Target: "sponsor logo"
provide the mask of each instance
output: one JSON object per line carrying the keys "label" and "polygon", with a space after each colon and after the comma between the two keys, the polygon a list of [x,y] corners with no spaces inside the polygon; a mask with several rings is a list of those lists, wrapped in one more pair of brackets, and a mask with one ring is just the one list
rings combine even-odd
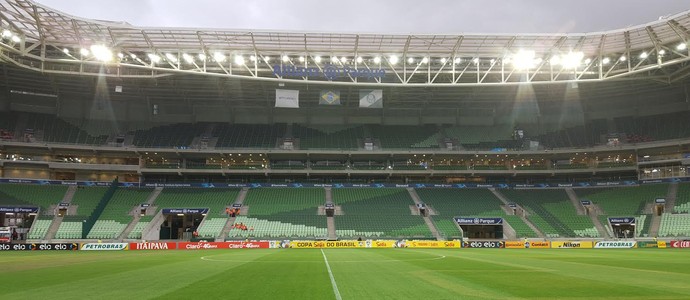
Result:
{"label": "sponsor logo", "polygon": [[104,251],[108,251],[127,250],[129,244],[125,243],[87,243],[82,245],[81,250],[87,250]]}
{"label": "sponsor logo", "polygon": [[505,242],[503,241],[467,241],[469,242],[464,242],[463,247],[466,248],[505,248]]}
{"label": "sponsor logo", "polygon": [[513,241],[506,241],[505,244],[505,248],[509,248],[513,249],[520,248],[529,248],[529,242]]}
{"label": "sponsor logo", "polygon": [[178,248],[176,243],[168,242],[144,242],[142,243],[131,243],[130,246],[130,250],[169,250]]}
{"label": "sponsor logo", "polygon": [[550,242],[546,241],[530,241],[529,244],[529,248],[535,248],[539,249],[550,248],[551,246]]}
{"label": "sponsor logo", "polygon": [[209,249],[217,249],[218,245],[215,243],[201,242],[197,242],[199,243],[183,243],[184,245],[184,249],[190,250]]}
{"label": "sponsor logo", "polygon": [[681,241],[671,241],[670,243],[670,247],[673,248],[690,248],[690,241],[688,240],[685,240]]}
{"label": "sponsor logo", "polygon": [[591,241],[555,241],[551,242],[551,248],[593,248],[593,242]]}
{"label": "sponsor logo", "polygon": [[632,248],[636,247],[636,242],[634,241],[598,241],[594,246],[594,248]]}

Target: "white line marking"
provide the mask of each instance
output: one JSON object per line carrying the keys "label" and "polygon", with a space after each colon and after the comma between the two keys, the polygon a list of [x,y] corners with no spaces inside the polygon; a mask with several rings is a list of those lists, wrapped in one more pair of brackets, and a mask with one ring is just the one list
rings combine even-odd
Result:
{"label": "white line marking", "polygon": [[341,296],[338,289],[337,285],[332,272],[326,256],[324,251],[321,248],[321,252],[323,256],[328,272],[333,289],[335,296],[336,300],[342,300]]}

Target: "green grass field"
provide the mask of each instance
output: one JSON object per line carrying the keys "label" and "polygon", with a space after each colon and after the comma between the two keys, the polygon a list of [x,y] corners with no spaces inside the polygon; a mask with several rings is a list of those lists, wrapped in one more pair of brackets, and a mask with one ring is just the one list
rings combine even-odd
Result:
{"label": "green grass field", "polygon": [[[0,299],[314,299],[350,299],[592,299],[596,298],[643,299],[690,299],[690,251],[653,249],[600,250],[588,249],[419,249],[314,249],[252,249],[247,250],[89,252],[26,252],[1,254]],[[332,271],[332,281],[327,267]]]}

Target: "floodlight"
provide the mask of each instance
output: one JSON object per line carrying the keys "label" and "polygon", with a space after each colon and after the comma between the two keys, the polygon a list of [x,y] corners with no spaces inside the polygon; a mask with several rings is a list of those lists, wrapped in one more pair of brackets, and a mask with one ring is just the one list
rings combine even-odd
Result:
{"label": "floodlight", "polygon": [[377,57],[374,57],[374,63],[379,64],[381,62],[381,58],[379,56],[375,56]]}
{"label": "floodlight", "polygon": [[304,62],[305,60],[304,56],[300,56],[299,58],[299,62]]}
{"label": "floodlight", "polygon": [[585,59],[584,63],[586,64],[590,64],[592,60],[590,58],[586,58],[588,59]]}
{"label": "floodlight", "polygon": [[625,57],[624,55],[620,57],[619,60],[622,61],[626,61],[627,57],[626,59],[626,55]]}
{"label": "floodlight", "polygon": [[289,56],[285,55],[283,55],[282,58],[282,62],[288,62],[290,60]]}
{"label": "floodlight", "polygon": [[64,53],[69,55],[69,49],[67,48],[63,48],[62,52],[63,50],[63,54]]}
{"label": "floodlight", "polygon": [[11,31],[7,29],[6,29],[2,31],[2,37],[5,38],[11,38],[13,35]]}
{"label": "floodlight", "polygon": [[428,57],[423,57],[422,61],[420,61],[424,64],[428,63],[429,59]]}
{"label": "floodlight", "polygon": [[473,61],[475,64],[478,64],[480,60],[479,58],[474,58]]}
{"label": "floodlight", "polygon": [[132,54],[134,53],[130,54],[130,57],[133,59],[137,59],[137,58],[136,54]]}
{"label": "floodlight", "polygon": [[255,62],[256,60],[256,56],[255,55],[251,55],[249,58],[251,62]]}
{"label": "floodlight", "polygon": [[684,43],[682,43],[676,46],[677,50],[681,50],[681,51],[686,49],[687,47],[688,46]]}
{"label": "floodlight", "polygon": [[334,63],[338,62],[338,58],[335,56],[331,56],[331,62]]}
{"label": "floodlight", "polygon": [[204,60],[206,60],[206,55],[203,53],[199,53],[198,56],[199,59],[203,61]]}
{"label": "floodlight", "polygon": [[569,69],[577,68],[581,63],[582,60],[584,56],[584,52],[569,52],[568,54],[564,55],[561,56],[561,64],[564,68]]}
{"label": "floodlight", "polygon": [[169,61],[173,63],[177,63],[177,57],[171,53],[166,53],[165,55],[168,60]]}
{"label": "floodlight", "polygon": [[112,51],[105,46],[103,45],[92,45],[90,48],[92,53],[96,59],[105,62],[111,61],[113,57],[113,55]]}
{"label": "floodlight", "polygon": [[394,55],[391,55],[389,58],[389,62],[392,64],[397,64],[399,60],[398,56]]}
{"label": "floodlight", "polygon": [[83,56],[88,56],[90,53],[88,49],[82,48],[80,50],[80,54]]}
{"label": "floodlight", "polygon": [[609,64],[610,62],[610,58],[606,57],[604,59],[603,57],[602,63],[605,64]]}
{"label": "floodlight", "polygon": [[[218,52],[215,52],[213,55],[213,59],[217,62],[221,63],[225,61],[226,60],[226,56],[222,53]],[[241,55],[236,55],[235,58],[236,63],[239,61],[243,63],[244,62],[244,58],[241,57]]]}
{"label": "floodlight", "polygon": [[648,57],[648,53],[646,52],[642,52],[639,57],[642,59],[646,59]]}
{"label": "floodlight", "polygon": [[454,63],[457,64],[461,63],[462,59],[458,57],[459,58],[455,58],[454,61]]}
{"label": "floodlight", "polygon": [[664,54],[665,56],[666,51],[664,49],[660,49],[662,50],[659,50],[658,54],[663,56]]}
{"label": "floodlight", "polygon": [[148,56],[151,61],[151,62],[156,63],[160,62],[161,59],[160,56],[150,53],[152,54],[148,54]]}
{"label": "floodlight", "polygon": [[321,58],[320,56],[316,56],[315,58],[314,56],[314,60],[316,63],[320,63],[322,59]]}
{"label": "floodlight", "polygon": [[118,58],[123,59],[124,58],[124,54],[120,52],[120,53],[117,54]]}
{"label": "floodlight", "polygon": [[[245,60],[243,56],[241,55],[235,55],[234,59],[234,63],[237,65],[243,65],[245,64]],[[224,61],[225,57],[221,53],[222,59],[221,61]]]}
{"label": "floodlight", "polygon": [[441,58],[440,61],[443,65],[444,64],[448,61],[447,60],[444,56],[444,58]]}
{"label": "floodlight", "polygon": [[185,61],[185,62],[190,63],[190,64],[194,62],[194,58],[190,55],[186,53],[183,53],[182,56]]}
{"label": "floodlight", "polygon": [[21,41],[21,38],[19,36],[15,35],[13,35],[11,39],[13,42],[17,43]]}
{"label": "floodlight", "polygon": [[356,58],[356,62],[358,63],[362,63],[363,59],[360,55],[359,57]]}
{"label": "floodlight", "polygon": [[344,56],[340,58],[340,62],[342,63],[346,63],[347,61],[347,57]]}
{"label": "floodlight", "polygon": [[414,62],[414,58],[410,57],[407,59],[407,63],[409,64],[413,64]]}
{"label": "floodlight", "polygon": [[535,51],[531,50],[521,50],[513,56],[512,63],[515,68],[520,70],[533,68],[535,64]]}

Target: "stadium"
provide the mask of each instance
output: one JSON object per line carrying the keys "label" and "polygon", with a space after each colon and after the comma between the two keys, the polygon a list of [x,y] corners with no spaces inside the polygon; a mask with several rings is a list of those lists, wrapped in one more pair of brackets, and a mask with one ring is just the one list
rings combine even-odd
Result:
{"label": "stadium", "polygon": [[643,24],[608,31],[573,34],[375,34],[143,27],[70,15],[28,0],[0,0],[0,281],[7,283],[2,298],[172,298],[401,299],[428,297],[443,299],[569,299],[584,298],[689,299],[690,233],[690,10]]}

